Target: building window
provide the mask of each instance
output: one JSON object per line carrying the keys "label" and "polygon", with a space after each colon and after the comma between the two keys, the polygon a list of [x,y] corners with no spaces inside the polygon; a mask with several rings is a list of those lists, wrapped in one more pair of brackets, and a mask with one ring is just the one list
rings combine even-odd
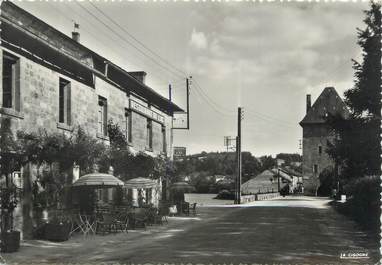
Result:
{"label": "building window", "polygon": [[166,128],[163,124],[162,126],[162,140],[163,150],[162,150],[165,154],[167,150],[166,139]]}
{"label": "building window", "polygon": [[132,141],[132,118],[131,111],[130,111],[127,109],[125,109],[125,120],[124,125],[125,135],[127,142],[131,143]]}
{"label": "building window", "polygon": [[319,156],[320,155],[322,154],[322,146],[319,146],[318,149]]}
{"label": "building window", "polygon": [[59,123],[63,123],[69,125],[70,125],[71,121],[71,83],[68,81],[60,77],[59,82]]}
{"label": "building window", "polygon": [[104,97],[99,96],[98,105],[98,133],[103,136],[107,136],[107,99],[103,98]]}
{"label": "building window", "polygon": [[15,111],[20,111],[20,71],[19,58],[15,57],[8,53],[4,52],[3,55],[3,68],[2,75],[3,73],[2,80],[3,89],[2,102],[2,106],[5,108],[11,108],[17,110]]}
{"label": "building window", "polygon": [[317,174],[318,172],[318,165],[316,164],[314,164],[314,169],[313,167],[314,174]]}
{"label": "building window", "polygon": [[152,139],[153,137],[152,128],[152,120],[148,119],[147,120],[147,139],[146,144],[149,149],[152,150],[152,141],[153,143]]}

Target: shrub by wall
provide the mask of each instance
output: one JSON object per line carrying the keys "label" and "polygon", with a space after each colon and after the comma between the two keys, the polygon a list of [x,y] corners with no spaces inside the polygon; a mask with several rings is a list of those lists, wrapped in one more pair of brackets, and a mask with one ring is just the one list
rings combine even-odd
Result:
{"label": "shrub by wall", "polygon": [[354,180],[345,185],[344,190],[349,198],[347,202],[339,206],[339,211],[347,215],[351,216],[358,222],[363,226],[368,229],[374,230],[378,230],[380,225],[380,216],[381,212],[380,205],[380,194],[381,190],[380,186],[381,182],[379,176],[367,176]]}

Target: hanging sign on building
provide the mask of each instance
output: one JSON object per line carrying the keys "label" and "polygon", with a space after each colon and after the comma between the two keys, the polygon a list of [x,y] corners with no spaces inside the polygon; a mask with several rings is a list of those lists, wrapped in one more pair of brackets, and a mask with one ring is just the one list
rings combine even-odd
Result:
{"label": "hanging sign on building", "polygon": [[186,147],[174,147],[173,155],[174,159],[181,159],[185,157],[186,157]]}
{"label": "hanging sign on building", "polygon": [[139,103],[131,99],[130,100],[130,104],[129,102],[130,108],[131,110],[139,113],[149,118],[159,122],[162,123],[166,122],[165,121],[164,116],[158,113]]}
{"label": "hanging sign on building", "polygon": [[188,117],[187,113],[183,112],[175,112],[173,115],[173,128],[176,129],[188,129]]}

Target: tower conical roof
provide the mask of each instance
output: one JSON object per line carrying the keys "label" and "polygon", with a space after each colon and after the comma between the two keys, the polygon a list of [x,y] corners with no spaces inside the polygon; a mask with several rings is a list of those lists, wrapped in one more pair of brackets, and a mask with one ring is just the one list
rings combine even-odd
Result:
{"label": "tower conical roof", "polygon": [[345,104],[338,94],[334,87],[326,87],[320,95],[316,100],[303,119],[300,123],[301,126],[308,124],[326,123],[325,118],[329,112],[331,115],[340,115],[345,118],[349,117],[350,113]]}

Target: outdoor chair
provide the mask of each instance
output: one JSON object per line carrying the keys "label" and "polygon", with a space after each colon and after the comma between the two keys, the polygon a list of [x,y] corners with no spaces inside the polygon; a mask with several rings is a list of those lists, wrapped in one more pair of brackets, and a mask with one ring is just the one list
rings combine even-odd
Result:
{"label": "outdoor chair", "polygon": [[190,204],[187,202],[183,202],[179,203],[181,204],[181,213],[183,214],[187,214],[185,215],[189,216],[190,210]]}
{"label": "outdoor chair", "polygon": [[146,231],[146,227],[148,223],[148,214],[147,209],[141,208],[136,208],[134,212],[131,216],[132,216],[132,224],[134,229],[138,227],[143,227]]}
{"label": "outdoor chair", "polygon": [[127,213],[123,213],[123,212],[118,214],[114,222],[115,227],[116,231],[126,232],[127,234],[128,230],[129,222],[129,217]]}
{"label": "outdoor chair", "polygon": [[149,222],[152,224],[158,224],[162,225],[163,224],[162,217],[160,214],[160,212],[157,208],[153,207],[151,209],[150,207],[149,214]]}
{"label": "outdoor chair", "polygon": [[163,224],[163,222],[169,223],[168,222],[167,215],[168,217],[170,213],[168,205],[167,207],[165,206],[163,206],[159,208],[158,212],[158,216],[159,216],[161,220],[161,224]]}
{"label": "outdoor chair", "polygon": [[112,232],[116,233],[117,231],[117,227],[116,223],[115,216],[110,213],[104,213],[101,215],[101,219],[97,221],[97,225],[96,232],[98,233],[102,233],[103,235],[107,233],[112,233]]}
{"label": "outdoor chair", "polygon": [[194,217],[196,214],[196,207],[197,203],[195,203],[191,204],[191,206],[189,208],[189,213],[190,211],[193,215]]}

